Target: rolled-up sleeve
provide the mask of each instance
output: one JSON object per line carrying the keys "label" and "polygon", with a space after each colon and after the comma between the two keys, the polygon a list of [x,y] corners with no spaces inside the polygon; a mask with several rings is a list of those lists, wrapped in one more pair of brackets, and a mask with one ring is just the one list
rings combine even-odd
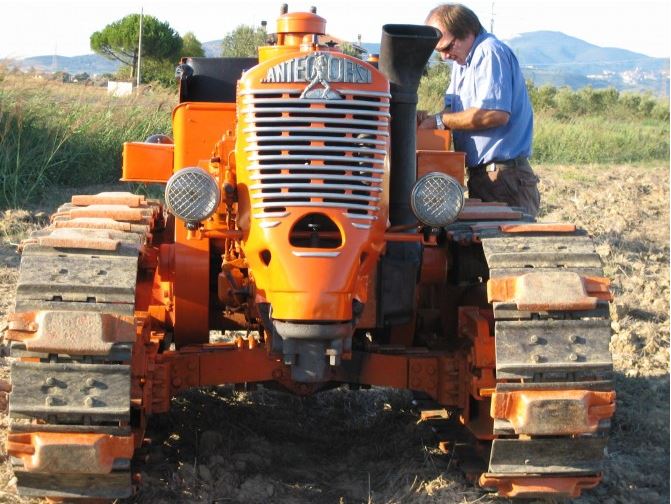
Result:
{"label": "rolled-up sleeve", "polygon": [[477,60],[472,62],[472,100],[469,106],[489,110],[498,110],[511,113],[512,107],[512,74],[513,70],[506,54],[500,53],[489,47],[482,52]]}

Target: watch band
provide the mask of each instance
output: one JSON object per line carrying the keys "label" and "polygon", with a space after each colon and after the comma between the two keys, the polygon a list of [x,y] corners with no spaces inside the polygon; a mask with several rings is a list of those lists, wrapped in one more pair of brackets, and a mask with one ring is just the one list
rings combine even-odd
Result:
{"label": "watch band", "polygon": [[442,112],[438,112],[434,117],[436,122],[436,128],[440,130],[444,130],[446,129],[445,125],[442,120]]}

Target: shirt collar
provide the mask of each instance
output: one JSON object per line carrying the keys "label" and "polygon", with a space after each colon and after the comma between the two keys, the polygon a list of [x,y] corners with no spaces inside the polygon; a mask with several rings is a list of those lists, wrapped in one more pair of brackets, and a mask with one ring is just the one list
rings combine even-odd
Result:
{"label": "shirt collar", "polygon": [[483,28],[478,34],[475,38],[473,44],[465,61],[464,66],[469,66],[476,48],[480,43],[491,36],[487,31]]}

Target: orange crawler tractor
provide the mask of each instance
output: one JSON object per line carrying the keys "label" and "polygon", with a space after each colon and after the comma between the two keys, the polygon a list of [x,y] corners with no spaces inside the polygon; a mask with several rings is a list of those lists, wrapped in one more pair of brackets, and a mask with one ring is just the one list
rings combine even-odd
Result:
{"label": "orange crawler tractor", "polygon": [[428,26],[385,25],[378,65],[370,64],[320,42],[326,21],[313,12],[288,14],[284,8],[272,43],[259,49],[258,58],[185,58],[177,68],[180,102],[172,113],[174,141],[164,135],[124,145],[123,180],[165,184],[165,205],[127,192],[77,196],[58,210],[49,226],[24,242],[15,306],[7,333],[13,357],[9,411],[12,418],[7,446],[22,496],[112,499],[130,496],[134,490],[133,454],[142,443],[148,416],[169,411],[171,398],[191,387],[258,382],[304,396],[343,384],[411,389],[421,396],[422,419],[440,425],[442,447],[469,446],[484,462],[468,469],[479,485],[509,497],[539,495],[576,496],[600,482],[609,423],[615,408],[610,354],[609,289],[591,239],[574,225],[537,223],[518,209],[464,198],[464,155],[449,151],[449,132],[416,132],[417,85],[439,34]]}

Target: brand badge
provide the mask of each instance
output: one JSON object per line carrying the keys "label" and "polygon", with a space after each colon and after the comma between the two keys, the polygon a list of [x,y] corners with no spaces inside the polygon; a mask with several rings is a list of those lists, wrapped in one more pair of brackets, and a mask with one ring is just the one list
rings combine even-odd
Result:
{"label": "brand badge", "polygon": [[308,82],[307,86],[301,95],[301,98],[336,99],[342,99],[341,95],[329,85],[333,83],[348,83],[367,84],[372,82],[372,75],[369,69],[351,60],[327,53],[318,52],[299,58],[295,58],[279,63],[268,69],[267,73],[262,83],[271,83]]}

